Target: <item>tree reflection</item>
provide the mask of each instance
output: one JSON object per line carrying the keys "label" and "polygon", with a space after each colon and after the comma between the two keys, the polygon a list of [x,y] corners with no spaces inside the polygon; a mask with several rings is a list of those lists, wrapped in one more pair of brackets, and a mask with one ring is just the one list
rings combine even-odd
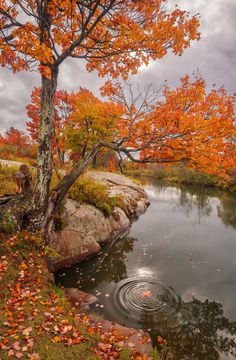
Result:
{"label": "tree reflection", "polygon": [[218,216],[219,216],[226,227],[231,227],[236,230],[236,196],[228,193],[223,193],[220,197],[220,204],[221,205],[217,206],[217,210]]}
{"label": "tree reflection", "polygon": [[200,223],[201,219],[210,216],[210,215],[212,211],[211,200],[211,196],[210,198],[211,193],[209,190],[203,189],[189,188],[181,187],[180,190],[180,194],[178,199],[175,204],[175,208],[178,210],[182,210],[185,214],[187,216],[193,215],[194,213],[198,223]]}
{"label": "tree reflection", "polygon": [[99,284],[103,282],[107,283],[114,282],[116,283],[126,278],[127,278],[126,261],[126,255],[134,250],[134,243],[137,239],[129,237],[114,242],[103,247],[102,251],[100,252],[98,256],[85,261],[66,270],[59,271],[56,275],[56,281],[65,286],[66,287],[75,287],[75,285],[79,288],[86,288],[86,292],[92,292],[93,289],[97,288]]}
{"label": "tree reflection", "polygon": [[224,315],[222,304],[207,299],[203,302],[197,299],[187,302],[183,302],[180,311],[174,315],[172,315],[167,319],[159,314],[141,313],[141,322],[145,327],[150,329],[153,336],[154,344],[158,335],[165,339],[166,345],[162,346],[161,355],[161,360],[219,360],[222,353],[236,355],[236,343],[235,339],[236,331],[236,322],[230,322]]}
{"label": "tree reflection", "polygon": [[196,220],[199,224],[203,218],[209,217],[211,213],[213,208],[212,201],[213,198],[217,198],[219,201],[219,205],[217,205],[217,215],[222,221],[225,226],[231,227],[236,230],[236,197],[234,194],[224,191],[212,188],[187,186],[182,185],[177,187],[168,187],[164,184],[159,184],[155,183],[155,188],[159,191],[164,191],[168,189],[168,191],[173,191],[175,196],[173,196],[173,207],[175,211],[182,211],[187,217],[195,215]]}

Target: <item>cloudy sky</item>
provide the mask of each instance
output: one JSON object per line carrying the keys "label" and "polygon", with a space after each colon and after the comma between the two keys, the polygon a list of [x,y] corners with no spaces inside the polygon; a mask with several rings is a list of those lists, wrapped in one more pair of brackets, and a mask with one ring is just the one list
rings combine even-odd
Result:
{"label": "cloudy sky", "polygon": [[[200,13],[201,17],[201,29],[202,37],[200,42],[195,42],[181,57],[177,57],[171,54],[156,63],[152,63],[147,67],[142,67],[135,78],[142,86],[150,83],[157,87],[166,80],[173,86],[177,85],[180,77],[187,73],[190,74],[198,68],[210,89],[214,83],[220,86],[224,84],[227,90],[231,93],[236,92],[236,43],[235,39],[236,27],[236,0],[169,0],[170,3],[177,4],[182,8],[188,10],[193,14]],[[9,70],[1,68],[0,73],[0,107],[1,111],[0,124],[0,131],[4,131],[12,125],[20,129],[25,129],[25,123],[27,119],[25,109],[26,104],[29,102],[32,89],[39,84],[39,76],[35,73],[24,73],[12,74]],[[89,88],[98,95],[102,80],[97,77],[96,73],[88,74],[82,62],[74,60],[64,64],[61,69],[59,81],[59,88],[69,90],[77,90],[80,86]]]}

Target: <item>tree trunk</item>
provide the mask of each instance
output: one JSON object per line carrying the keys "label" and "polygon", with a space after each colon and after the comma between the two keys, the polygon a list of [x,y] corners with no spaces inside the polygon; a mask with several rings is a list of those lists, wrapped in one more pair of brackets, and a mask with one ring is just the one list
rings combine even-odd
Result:
{"label": "tree trunk", "polygon": [[57,86],[58,68],[53,68],[51,79],[48,79],[42,76],[42,84],[40,100],[41,100],[41,104],[39,134],[39,146],[38,155],[37,176],[35,188],[32,197],[28,199],[26,219],[26,226],[31,230],[38,230],[42,229],[45,223],[45,215],[46,215],[49,202],[50,192],[50,187],[52,175],[52,138],[54,129],[53,128],[54,104],[54,99]]}
{"label": "tree trunk", "polygon": [[92,149],[83,160],[75,165],[70,173],[63,178],[54,190],[52,190],[50,200],[48,205],[44,223],[45,230],[47,234],[50,234],[52,227],[52,223],[53,217],[57,211],[66,195],[71,187],[75,182],[83,173],[86,169],[93,161],[99,151],[101,147],[101,143],[97,143]]}

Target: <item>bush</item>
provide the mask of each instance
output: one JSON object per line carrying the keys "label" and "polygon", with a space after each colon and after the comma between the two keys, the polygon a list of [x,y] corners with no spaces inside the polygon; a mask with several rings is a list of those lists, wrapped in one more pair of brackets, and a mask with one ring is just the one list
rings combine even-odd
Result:
{"label": "bush", "polygon": [[69,197],[78,201],[82,203],[87,203],[94,206],[103,212],[104,216],[109,216],[112,212],[115,206],[121,206],[121,200],[119,196],[110,197],[107,188],[104,184],[102,184],[85,177],[82,177],[72,186],[69,192]]}

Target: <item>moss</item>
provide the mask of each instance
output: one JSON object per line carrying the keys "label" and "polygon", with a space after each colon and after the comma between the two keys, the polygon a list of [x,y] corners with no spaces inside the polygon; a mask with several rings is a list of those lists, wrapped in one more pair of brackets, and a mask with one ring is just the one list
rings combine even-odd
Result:
{"label": "moss", "polygon": [[81,203],[87,203],[94,206],[101,211],[102,211],[105,216],[110,216],[116,206],[121,206],[122,202],[120,196],[110,196],[107,189],[105,185],[90,179],[86,177],[82,177],[72,186],[69,192],[69,197],[78,201]]}

